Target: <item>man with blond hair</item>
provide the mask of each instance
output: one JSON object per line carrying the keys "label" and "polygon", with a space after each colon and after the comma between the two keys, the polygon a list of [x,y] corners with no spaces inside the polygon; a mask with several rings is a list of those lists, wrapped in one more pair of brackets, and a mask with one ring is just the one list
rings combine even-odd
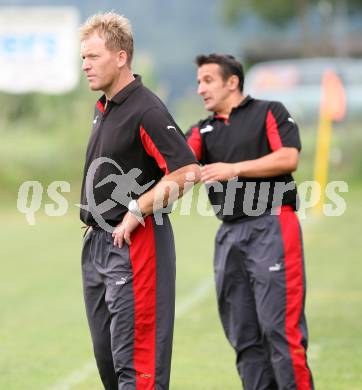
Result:
{"label": "man with blond hair", "polygon": [[142,85],[141,76],[132,74],[133,38],[128,19],[114,13],[92,15],[81,28],[81,54],[83,61],[82,67],[88,80],[91,90],[105,92],[96,105],[92,130],[87,149],[81,198],[81,219],[88,227],[83,241],[82,262],[83,285],[86,310],[97,364],[104,387],[108,390],[165,390],[169,388],[175,297],[175,257],[172,230],[167,215],[162,216],[162,223],[157,223],[153,213],[159,208],[167,206],[171,199],[170,182],[178,189],[173,199],[185,192],[185,185],[192,177],[195,182],[199,180],[199,169],[182,133],[159,98]]}

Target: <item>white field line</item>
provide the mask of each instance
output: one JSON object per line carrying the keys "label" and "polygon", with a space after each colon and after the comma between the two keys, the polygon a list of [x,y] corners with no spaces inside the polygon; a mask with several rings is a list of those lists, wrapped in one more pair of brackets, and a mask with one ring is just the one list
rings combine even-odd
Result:
{"label": "white field line", "polygon": [[183,316],[187,312],[205,298],[207,297],[210,291],[213,286],[213,278],[208,278],[201,283],[197,288],[193,290],[189,297],[180,302],[180,304],[176,305],[175,314],[176,318]]}
{"label": "white field line", "polygon": [[[96,372],[97,368],[95,363],[93,360],[88,362],[83,366],[76,370],[71,373],[61,381],[50,387],[50,390],[69,390],[84,381],[94,373]],[[175,314],[175,318],[181,317],[205,298],[207,297],[213,285],[213,280],[210,278],[204,281],[184,300],[180,302],[180,304],[176,305]]]}
{"label": "white field line", "polygon": [[96,372],[96,365],[94,361],[89,361],[88,363],[76,370],[66,377],[61,381],[50,387],[51,390],[68,390],[72,388],[85,380],[95,372]]}

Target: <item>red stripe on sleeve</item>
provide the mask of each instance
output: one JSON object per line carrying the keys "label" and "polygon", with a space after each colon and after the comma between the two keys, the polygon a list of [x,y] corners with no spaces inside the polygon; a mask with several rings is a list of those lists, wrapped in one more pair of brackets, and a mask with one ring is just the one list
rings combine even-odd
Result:
{"label": "red stripe on sleeve", "polygon": [[198,127],[193,127],[192,130],[191,134],[187,141],[190,147],[194,153],[195,157],[200,161],[202,157],[202,141],[200,132]]}
{"label": "red stripe on sleeve", "polygon": [[272,151],[275,151],[279,149],[283,146],[282,143],[280,136],[277,122],[271,110],[269,110],[267,115],[266,124],[266,131],[268,140]]}
{"label": "red stripe on sleeve", "polygon": [[309,369],[307,365],[305,348],[302,344],[302,334],[299,325],[299,321],[301,317],[303,308],[304,294],[302,247],[298,220],[293,210],[282,206],[279,218],[284,247],[285,257],[286,291],[286,318],[285,329],[295,376],[297,390],[311,390],[311,379]]}
{"label": "red stripe on sleeve", "polygon": [[165,160],[163,156],[157,148],[156,146],[150,137],[147,133],[145,129],[141,126],[140,129],[140,134],[142,143],[146,151],[149,155],[155,159],[160,169],[164,171],[165,175],[169,174],[169,171]]}
{"label": "red stripe on sleeve", "polygon": [[152,217],[145,217],[145,227],[140,225],[131,235],[132,243],[129,248],[130,252],[130,256],[133,272],[133,282],[135,306],[135,315],[134,356],[134,366],[136,373],[136,390],[155,390],[156,360],[156,249]]}
{"label": "red stripe on sleeve", "polygon": [[103,105],[102,105],[101,101],[98,100],[96,105],[97,107],[101,112],[102,113],[104,113],[105,110]]}

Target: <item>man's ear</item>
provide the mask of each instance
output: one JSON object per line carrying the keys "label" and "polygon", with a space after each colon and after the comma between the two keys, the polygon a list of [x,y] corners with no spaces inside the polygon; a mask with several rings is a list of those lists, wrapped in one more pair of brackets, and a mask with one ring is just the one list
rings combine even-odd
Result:
{"label": "man's ear", "polygon": [[230,76],[227,82],[228,84],[229,89],[233,91],[238,89],[239,87],[239,77],[235,75],[231,75],[233,76]]}
{"label": "man's ear", "polygon": [[128,56],[126,52],[127,51],[122,50],[118,52],[117,60],[118,64],[119,69],[120,68],[127,64]]}

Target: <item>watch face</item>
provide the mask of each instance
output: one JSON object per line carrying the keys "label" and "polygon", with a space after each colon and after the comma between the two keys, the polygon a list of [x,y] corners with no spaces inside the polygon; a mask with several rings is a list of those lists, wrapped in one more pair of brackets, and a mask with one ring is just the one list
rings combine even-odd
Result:
{"label": "watch face", "polygon": [[133,214],[142,225],[144,226],[144,221],[142,213],[136,200],[131,200],[128,206],[129,212]]}
{"label": "watch face", "polygon": [[136,200],[132,200],[132,202],[131,200],[128,206],[129,211],[132,213],[137,214],[135,215],[139,215],[141,214],[138,204]]}

